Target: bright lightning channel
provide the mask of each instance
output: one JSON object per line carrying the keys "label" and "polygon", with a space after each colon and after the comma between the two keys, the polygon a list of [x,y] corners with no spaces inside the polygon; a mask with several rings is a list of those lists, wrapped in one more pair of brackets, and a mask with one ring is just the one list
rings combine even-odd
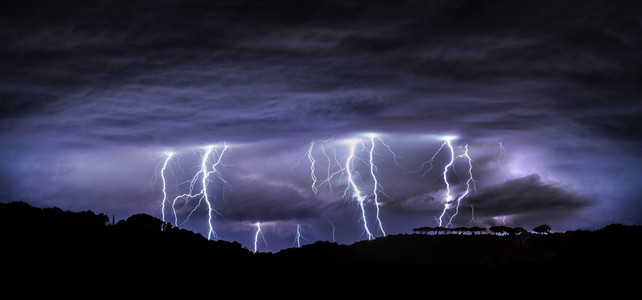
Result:
{"label": "bright lightning channel", "polygon": [[[318,194],[320,186],[327,184],[331,192],[332,190],[332,180],[340,176],[339,181],[343,180],[344,176],[347,178],[347,184],[343,194],[345,198],[352,191],[352,198],[356,199],[361,210],[361,218],[364,223],[364,230],[369,239],[373,239],[374,237],[367,224],[365,202],[370,198],[374,203],[376,211],[376,219],[379,231],[386,237],[380,215],[381,209],[380,194],[389,197],[383,190],[383,188],[379,181],[379,169],[375,163],[376,147],[377,141],[383,145],[392,156],[395,164],[399,167],[403,169],[398,160],[399,156],[375,133],[364,134],[370,141],[368,148],[362,139],[357,138],[345,140],[349,146],[347,158],[344,163],[339,162],[337,155],[336,148],[333,149],[335,165],[332,161],[325,148],[325,144],[335,139],[333,138],[322,140],[313,140],[310,144],[307,150],[307,158],[310,163],[310,177],[312,180],[311,188],[314,194]],[[368,165],[370,175],[373,181],[372,195],[365,193],[359,187],[357,180],[361,179],[361,175],[355,166],[356,160]],[[314,147],[319,147],[327,163],[327,177],[323,179],[318,178],[316,174],[320,160],[314,157]],[[368,151],[368,159],[357,156],[357,144],[361,144],[363,151]]]}
{"label": "bright lightning channel", "polygon": [[316,186],[317,180],[317,178],[315,174],[315,165],[316,161],[313,156],[312,153],[315,142],[314,140],[310,143],[310,147],[309,147],[307,156],[310,162],[310,168],[311,172],[310,173],[312,180],[311,188],[315,195],[318,194],[318,190]]}
{"label": "bright lightning channel", "polygon": [[[459,212],[459,205],[462,199],[469,195],[471,187],[475,190],[475,182],[472,170],[473,169],[472,165],[473,161],[469,155],[469,151],[467,143],[464,147],[465,150],[463,154],[455,156],[455,151],[452,145],[451,141],[457,137],[445,136],[441,139],[444,141],[438,150],[433,155],[430,160],[427,161],[422,164],[421,168],[413,172],[419,172],[428,164],[430,165],[429,169],[423,173],[422,178],[433,168],[433,163],[437,155],[441,152],[443,148],[447,147],[450,152],[450,159],[443,169],[442,175],[446,189],[446,193],[444,203],[444,207],[441,214],[437,220],[438,226],[442,227],[448,210],[452,207],[454,201],[455,203],[456,201],[454,214],[449,217],[446,227],[451,226],[454,218]],[[465,158],[468,163],[468,178],[466,182],[466,189],[460,196],[455,199],[452,194],[451,188],[451,184],[448,178],[448,171],[452,168],[455,172],[455,160],[458,158]]]}
{"label": "bright lightning channel", "polygon": [[298,249],[299,248],[301,247],[301,239],[308,240],[303,236],[301,234],[300,230],[300,226],[301,225],[297,224],[295,240],[294,239],[294,243],[296,243]]}
{"label": "bright lightning channel", "polygon": [[[213,209],[211,204],[208,198],[207,189],[207,183],[209,182],[208,178],[211,173],[215,173],[217,171],[216,168],[221,162],[223,156],[225,152],[229,147],[225,144],[223,149],[218,157],[217,161],[212,165],[212,171],[204,173],[202,181],[203,189],[203,197],[208,207],[208,225],[209,223],[208,241],[212,235],[216,238],[216,233],[213,228],[212,223],[212,217]],[[207,162],[205,158],[201,167],[206,168],[205,162]],[[211,152],[212,146],[208,147],[208,151]]]}
{"label": "bright lightning channel", "polygon": [[469,177],[466,182],[466,189],[464,193],[457,198],[456,202],[456,209],[455,213],[451,216],[449,221],[447,225],[448,226],[452,225],[452,221],[459,211],[459,205],[462,199],[468,195],[470,191],[471,185],[472,183],[473,189],[476,189],[475,184],[475,183],[472,172],[472,160],[468,154],[468,146],[466,143],[465,147],[465,151],[464,153],[457,156],[457,158],[461,158],[459,157],[465,158],[468,162],[468,171]]}
{"label": "bright lightning channel", "polygon": [[[376,167],[374,163],[373,156],[375,147],[375,143],[374,139],[379,137],[374,134],[370,134],[371,146],[369,153],[369,158],[370,172],[374,182],[373,187],[373,193],[374,201],[376,209],[376,218],[380,229],[384,237],[386,236],[385,230],[383,228],[382,223],[380,217],[380,204],[378,201],[378,192],[377,194],[379,184],[375,172]],[[389,151],[391,149],[388,147]]]}
{"label": "bright lightning channel", "polygon": [[258,251],[258,240],[260,236],[263,240],[267,248],[267,242],[263,233],[261,229],[261,224],[260,222],[256,222],[254,225],[258,228],[257,229],[255,233],[254,242],[254,251],[252,252],[257,253]]}
{"label": "bright lightning channel", "polygon": [[417,173],[424,169],[427,164],[429,165],[429,168],[422,174],[420,178],[424,178],[434,167],[434,162],[436,157],[447,144],[445,141],[440,147],[433,155],[430,159],[422,163],[422,165],[416,170],[408,172],[409,173]]}
{"label": "bright lightning channel", "polygon": [[349,155],[347,159],[346,158],[345,169],[347,170],[348,180],[349,185],[346,190],[347,191],[352,187],[353,193],[353,198],[356,198],[359,204],[362,214],[362,218],[364,225],[364,230],[366,233],[369,240],[373,240],[374,236],[370,231],[368,227],[364,204],[366,197],[359,189],[353,177],[353,161],[355,156],[356,144],[362,142],[359,140],[348,140],[350,146],[349,150]]}
{"label": "bright lightning channel", "polygon": [[332,234],[333,242],[336,242],[336,238],[335,234],[336,232],[336,228],[335,225],[331,222],[333,221],[328,220],[328,221],[332,228]]}
{"label": "bright lightning channel", "polygon": [[171,152],[166,152],[166,158],[164,162],[163,166],[161,170],[161,175],[163,187],[162,190],[163,194],[162,207],[161,213],[162,211],[162,221],[165,222],[165,204],[167,201],[167,185],[165,175],[165,170],[167,169],[169,162],[172,158],[174,154]]}
{"label": "bright lightning channel", "polygon": [[502,168],[502,160],[505,155],[506,157],[506,152],[504,147],[503,145],[503,141],[502,139],[498,139],[497,141],[499,148],[499,153],[497,159],[497,164],[500,169]]}
{"label": "bright lightning channel", "polygon": [[[210,167],[208,164],[209,158],[212,154],[214,147],[211,145],[206,147],[201,159],[200,169],[191,180],[189,192],[176,196],[172,203],[172,209],[173,211],[175,224],[178,226],[178,217],[175,205],[179,199],[186,199],[186,203],[190,199],[199,198],[197,205],[192,209],[183,223],[187,221],[191,216],[204,201],[208,209],[208,222],[209,228],[207,236],[208,240],[213,238],[218,239],[217,235],[213,227],[212,220],[214,211],[207,192],[208,183],[210,182],[210,175],[217,172],[217,168],[221,163],[224,155],[229,146],[225,143],[216,160]],[[194,189],[200,177],[201,188],[198,193],[194,194]],[[227,181],[223,181],[227,186]]]}
{"label": "bright lightning channel", "polygon": [[443,176],[446,187],[446,196],[445,201],[444,208],[441,215],[440,214],[438,225],[442,228],[443,219],[452,201],[451,191],[450,188],[450,184],[447,177],[448,170],[454,163],[455,159],[454,150],[452,146],[451,141],[455,137],[449,136],[443,137],[444,143],[438,152],[443,148],[444,144],[447,145],[450,150],[450,160],[448,164],[444,167]]}
{"label": "bright lightning channel", "polygon": [[[310,176],[312,180],[311,188],[315,195],[318,194],[318,188],[323,185],[327,184],[331,192],[333,190],[332,183],[333,178],[338,175],[342,175],[345,171],[345,169],[341,167],[341,163],[337,160],[336,155],[336,148],[334,152],[335,161],[336,165],[332,163],[330,157],[326,151],[324,145],[329,142],[335,138],[331,138],[326,140],[314,140],[311,142],[307,152],[307,157],[310,162]],[[316,144],[320,144],[321,151],[327,162],[327,175],[325,179],[321,181],[319,179],[316,175],[316,169],[317,161],[314,157],[313,151]],[[339,169],[333,172],[332,170],[336,168],[337,165]]]}

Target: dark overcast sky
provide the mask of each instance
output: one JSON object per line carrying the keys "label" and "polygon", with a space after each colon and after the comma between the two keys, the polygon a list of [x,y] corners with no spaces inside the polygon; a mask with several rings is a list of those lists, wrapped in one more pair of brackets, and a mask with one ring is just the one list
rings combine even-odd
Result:
{"label": "dark overcast sky", "polygon": [[[371,231],[381,237],[374,223],[373,182],[368,169],[368,133],[376,133],[398,156],[399,167],[381,143],[376,144],[379,183],[389,197],[380,195],[381,218],[387,233],[409,233],[413,227],[434,225],[443,208],[446,189],[441,173],[449,159],[445,150],[435,157],[434,170],[414,172],[440,148],[442,135],[457,136],[452,143],[457,156],[468,143],[476,189],[461,201],[453,226],[503,224],[529,228],[547,222],[554,230],[591,229],[611,223],[642,224],[642,160],[638,157],[642,147],[642,4],[638,1],[129,1],[1,1],[0,12],[0,201],[22,200],[37,206],[56,206],[72,210],[93,210],[123,218],[141,211],[161,218],[162,184],[159,174],[166,150],[175,152],[168,181],[170,199],[187,191],[184,182],[197,174],[204,145],[230,145],[217,172],[230,185],[226,189],[221,179],[212,180],[207,193],[216,211],[213,224],[220,238],[253,247],[254,222],[263,222],[268,252],[291,246],[299,223],[306,242],[334,239],[346,244],[366,237],[357,200],[342,195],[348,185],[345,170],[314,194],[307,152],[312,141],[318,179],[340,169],[348,156],[346,140],[362,138],[365,148],[358,147],[355,169],[362,172],[358,182],[369,195],[365,207]],[[463,194],[469,165],[460,156],[448,175],[455,196]],[[207,234],[207,211],[202,205],[182,227]],[[179,204],[180,223],[198,201]]]}

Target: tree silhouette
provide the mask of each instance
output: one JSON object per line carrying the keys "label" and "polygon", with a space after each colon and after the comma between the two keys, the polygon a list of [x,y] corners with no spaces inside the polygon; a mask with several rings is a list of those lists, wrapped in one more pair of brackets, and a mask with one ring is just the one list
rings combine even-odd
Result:
{"label": "tree silhouette", "polygon": [[147,231],[152,232],[161,231],[164,229],[168,229],[167,225],[163,221],[159,219],[146,214],[136,214],[129,217],[128,219],[119,221],[116,225],[116,228],[122,228],[131,231]]}
{"label": "tree silhouette", "polygon": [[527,233],[528,231],[522,227],[516,227],[511,229],[513,230],[509,233],[512,235],[521,235]]}
{"label": "tree silhouette", "polygon": [[468,231],[470,230],[466,227],[454,227],[456,228],[452,228],[451,231],[461,235],[462,234],[467,231]]}
{"label": "tree silhouette", "polygon": [[475,232],[481,233],[482,232],[487,231],[487,229],[481,227],[475,226],[473,227],[471,227],[467,230],[470,231],[474,236],[475,234]]}
{"label": "tree silhouette", "polygon": [[551,228],[549,225],[543,224],[532,229],[537,233],[542,234],[549,234],[551,230]]}
{"label": "tree silhouette", "polygon": [[499,226],[493,226],[489,227],[489,231],[496,235],[510,232],[510,228],[506,226],[502,226],[498,225]]}
{"label": "tree silhouette", "polygon": [[432,231],[434,231],[438,236],[439,234],[439,232],[445,233],[449,231],[450,231],[450,229],[443,227],[434,227]]}
{"label": "tree silhouette", "polygon": [[436,235],[439,235],[440,232],[444,233],[447,232],[452,232],[456,230],[443,227],[420,227],[418,228],[413,228],[413,231],[418,232],[423,234],[427,234],[429,232],[435,232]]}
{"label": "tree silhouette", "polygon": [[415,232],[421,233],[422,234],[426,234],[431,231],[432,231],[432,227],[420,227],[416,228],[411,229]]}

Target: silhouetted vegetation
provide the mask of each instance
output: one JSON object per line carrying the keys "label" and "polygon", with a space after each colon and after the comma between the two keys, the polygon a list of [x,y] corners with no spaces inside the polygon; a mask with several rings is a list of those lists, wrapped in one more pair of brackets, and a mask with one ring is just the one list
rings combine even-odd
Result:
{"label": "silhouetted vegetation", "polygon": [[549,225],[543,224],[544,225],[540,225],[534,228],[533,227],[533,232],[534,231],[541,234],[549,234],[551,230],[551,228]]}
{"label": "silhouetted vegetation", "polygon": [[[457,227],[453,228],[435,227],[425,227],[413,228],[413,232],[423,234],[427,234],[433,232],[438,235],[440,233],[446,233],[465,234],[467,233],[472,235],[485,233],[489,232],[495,235],[505,235],[507,234],[513,236],[527,234],[528,232],[527,230],[521,227],[496,226],[492,226],[487,229],[481,227],[476,226],[472,227]],[[545,231],[544,232],[550,233],[550,226],[548,229],[544,228],[537,228]],[[534,230],[534,231],[539,233],[538,231]]]}
{"label": "silhouetted vegetation", "polygon": [[[614,274],[623,266],[636,271],[640,266],[639,254],[642,249],[638,242],[642,227],[613,224],[596,231],[572,231],[554,234],[547,225],[534,228],[535,235],[520,227],[493,226],[487,229],[479,227],[422,227],[413,229],[416,234],[403,234],[345,245],[327,242],[319,242],[274,253],[253,253],[237,242],[209,241],[201,235],[175,227],[149,215],[137,214],[111,225],[107,216],[90,212],[69,212],[54,208],[35,208],[20,202],[0,204],[0,233],[3,249],[4,271],[20,274],[37,274],[51,279],[60,278],[62,270],[77,280],[108,280],[112,278],[134,282],[142,278],[149,280],[189,278],[189,285],[194,280],[203,280],[202,284],[243,281],[254,274],[263,274],[261,280],[268,282],[281,282],[292,280],[300,282],[332,276],[333,282],[364,283],[373,276],[380,282],[408,285],[439,281],[443,278],[465,274],[474,274],[467,280],[473,284],[486,284],[496,282],[519,284],[544,277],[549,281],[581,278],[605,273]],[[198,277],[184,277],[203,273]]]}
{"label": "silhouetted vegetation", "polygon": [[201,235],[187,230],[177,228],[154,217],[144,214],[137,214],[112,225],[106,215],[89,212],[70,212],[55,208],[36,208],[20,201],[0,205],[0,234],[4,248],[4,258],[14,262],[17,269],[36,269],[55,277],[54,272],[67,269],[94,276],[116,276],[124,278],[137,277],[141,272],[150,275],[159,272],[158,275],[168,272],[185,272],[193,268],[185,262],[192,262],[197,266],[212,267],[211,262],[224,258],[217,267],[222,268],[236,266],[252,255],[239,242],[209,241]]}

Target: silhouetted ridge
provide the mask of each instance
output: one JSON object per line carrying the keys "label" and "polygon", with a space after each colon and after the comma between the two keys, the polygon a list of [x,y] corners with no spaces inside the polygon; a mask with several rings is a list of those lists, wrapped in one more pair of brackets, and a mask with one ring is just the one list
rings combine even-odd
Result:
{"label": "silhouetted ridge", "polygon": [[[0,232],[2,240],[5,271],[14,274],[30,274],[34,271],[56,279],[60,270],[68,270],[76,279],[101,278],[114,278],[134,280],[139,277],[177,276],[181,274],[204,274],[188,280],[218,281],[230,283],[253,274],[270,274],[261,278],[265,283],[289,280],[306,281],[331,277],[333,281],[355,284],[369,282],[369,276],[377,276],[378,280],[401,284],[436,282],[445,278],[457,278],[463,274],[477,274],[472,284],[484,284],[499,281],[506,283],[524,280],[535,280],[543,276],[549,281],[584,278],[593,281],[605,274],[621,275],[623,269],[639,270],[642,247],[638,242],[642,232],[642,227],[613,224],[596,231],[577,230],[561,233],[535,234],[520,228],[497,227],[487,232],[477,227],[448,229],[440,228],[415,228],[416,234],[400,234],[347,245],[321,241],[272,253],[252,253],[237,242],[209,241],[200,234],[178,228],[146,214],[137,214],[111,225],[107,216],[90,212],[70,212],[55,208],[36,208],[20,201],[0,205]],[[424,234],[432,230],[441,234]],[[550,232],[550,228],[540,228],[544,232]]]}
{"label": "silhouetted ridge", "polygon": [[134,273],[122,272],[135,266],[137,272],[187,272],[194,267],[186,262],[193,261],[195,266],[212,267],[215,260],[225,257],[223,261],[218,263],[217,267],[235,266],[252,254],[239,243],[223,241],[209,241],[201,235],[187,230],[177,228],[154,217],[144,214],[136,214],[113,225],[109,223],[109,218],[103,214],[96,214],[90,211],[82,212],[74,212],[64,211],[58,208],[36,208],[20,201],[0,205],[0,231],[5,247],[5,259],[10,257],[16,268],[37,268],[47,271],[61,268],[81,270],[85,272],[106,275],[116,272],[121,276],[130,276]]}

